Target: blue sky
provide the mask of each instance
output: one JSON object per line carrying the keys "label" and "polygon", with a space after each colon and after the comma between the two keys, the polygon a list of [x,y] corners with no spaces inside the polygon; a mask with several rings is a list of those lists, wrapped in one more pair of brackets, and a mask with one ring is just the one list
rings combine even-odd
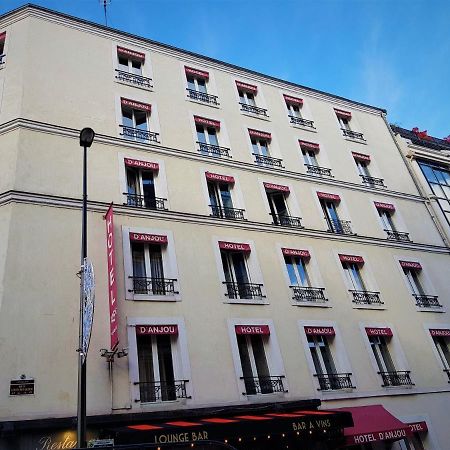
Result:
{"label": "blue sky", "polygon": [[[112,0],[108,10],[108,25],[119,29],[307,86],[387,109],[389,121],[409,129],[416,126],[437,137],[450,136],[450,0],[178,0]],[[103,10],[99,0],[35,0],[34,3],[85,19],[104,24]],[[20,0],[1,0],[0,14],[24,4]]]}

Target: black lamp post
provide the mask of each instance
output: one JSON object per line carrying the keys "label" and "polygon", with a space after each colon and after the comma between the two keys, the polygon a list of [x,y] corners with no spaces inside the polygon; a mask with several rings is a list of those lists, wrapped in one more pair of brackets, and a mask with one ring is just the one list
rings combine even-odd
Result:
{"label": "black lamp post", "polygon": [[84,281],[85,259],[87,256],[87,150],[92,144],[95,134],[91,128],[83,128],[80,133],[80,146],[84,147],[83,160],[83,202],[82,209],[81,262],[80,304],[79,338],[78,361],[78,391],[77,414],[77,444],[79,448],[86,448],[86,356],[83,352],[83,335],[84,313]]}

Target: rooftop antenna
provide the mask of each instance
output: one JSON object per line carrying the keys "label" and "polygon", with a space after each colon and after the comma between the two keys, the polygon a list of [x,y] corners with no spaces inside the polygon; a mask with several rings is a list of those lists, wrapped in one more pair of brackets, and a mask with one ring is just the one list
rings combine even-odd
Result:
{"label": "rooftop antenna", "polygon": [[99,0],[99,2],[103,5],[104,11],[105,21],[105,25],[108,26],[107,17],[107,7],[111,2],[111,0]]}

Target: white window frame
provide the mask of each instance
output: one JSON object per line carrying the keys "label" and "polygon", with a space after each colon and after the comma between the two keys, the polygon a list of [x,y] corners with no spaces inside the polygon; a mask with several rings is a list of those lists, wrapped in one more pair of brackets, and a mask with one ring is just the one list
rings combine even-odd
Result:
{"label": "white window frame", "polygon": [[[243,93],[247,105],[252,105],[247,102],[247,91],[239,88],[236,84],[237,79],[233,79],[233,86],[235,93],[235,98],[239,106],[241,114],[251,117],[256,118],[267,121],[271,119],[267,116],[255,114],[241,109],[240,104],[242,103],[239,94],[240,89]],[[252,85],[257,86],[257,90],[256,94],[253,94],[255,102],[254,106],[264,109],[268,110],[267,106],[261,87],[258,82],[252,80],[248,81],[239,77],[238,81]],[[254,128],[254,126],[250,126],[249,128]]]}
{"label": "white window frame", "polygon": [[[438,350],[436,347],[433,337],[430,333],[430,329],[446,329],[446,330],[450,329],[450,323],[427,323],[423,325],[425,332],[428,337],[431,346],[439,368],[441,370],[441,374],[443,381],[448,383],[449,377],[444,371],[445,365],[443,368],[443,362],[440,355]],[[448,337],[447,345],[450,349],[450,337]],[[449,366],[448,368],[450,368],[450,364]]]}
{"label": "white window frame", "polygon": [[[333,186],[332,193],[340,196],[340,202],[337,202],[336,209],[340,220],[350,221],[351,225],[352,232],[356,234],[354,224],[351,219],[347,205],[344,197],[341,192],[337,190]],[[324,216],[324,212],[321,204],[321,200],[316,193],[324,190],[319,187],[311,187],[312,195],[316,204],[317,209],[321,218],[321,222],[316,224],[311,224],[313,228],[318,228],[324,224],[328,229],[328,224]]]}
{"label": "white window frame", "polygon": [[136,330],[136,325],[178,325],[178,332],[177,343],[171,347],[174,367],[175,380],[190,380],[186,385],[186,393],[189,398],[193,393],[192,379],[187,342],[186,326],[182,317],[127,317],[127,323],[128,351],[128,365],[129,369],[131,406],[132,409],[138,411],[142,409],[160,409],[162,404],[171,404],[176,403],[186,404],[190,399],[179,399],[167,402],[159,402],[143,403],[133,401],[140,397],[139,385],[133,384],[139,381],[139,371],[137,345]]}
{"label": "white window frame", "polygon": [[122,235],[124,262],[125,292],[125,300],[160,301],[181,301],[181,294],[167,295],[136,294],[132,292],[133,286],[133,282],[131,278],[133,275],[133,265],[131,248],[130,233],[138,233],[162,235],[166,235],[169,243],[161,245],[164,274],[165,278],[176,279],[174,283],[175,291],[180,292],[180,283],[179,274],[175,250],[175,245],[172,231],[162,229],[135,227],[122,226]]}
{"label": "white window frame", "polygon": [[[191,102],[204,105],[209,107],[219,109],[221,108],[220,104],[217,105],[213,104],[204,102],[190,97],[187,90],[188,86],[187,75],[185,71],[185,66],[191,67],[196,69],[200,71],[208,72],[209,76],[205,81],[206,92],[208,96],[209,95],[217,96],[218,104],[220,100],[215,80],[214,71],[210,68],[205,67],[195,61],[180,61],[179,64],[180,76],[183,95],[185,96],[185,101]],[[194,114],[198,114],[198,112],[192,114],[191,115],[192,118]],[[195,82],[197,90],[199,89]],[[194,142],[198,141],[195,138]],[[195,75],[193,78],[196,79]],[[212,119],[212,117],[207,117]],[[222,129],[222,122],[221,127]]]}
{"label": "white window frame", "polygon": [[[219,147],[223,147],[229,150],[230,157],[232,155],[230,145],[229,138],[226,125],[221,119],[214,115],[208,113],[206,118],[220,122],[220,130],[215,129]],[[197,124],[195,123],[194,116],[196,115],[200,115],[199,113],[189,109],[189,115],[191,118],[191,128],[193,140],[196,150],[199,150],[197,142],[198,142],[198,137],[196,128]],[[221,159],[218,155],[216,159]],[[197,152],[201,155],[203,153]],[[228,159],[227,157],[223,159]]]}
{"label": "white window frame", "polygon": [[[336,113],[334,109],[333,110],[336,119],[336,123],[339,128],[339,131],[342,137],[346,140],[360,144],[367,145],[367,142],[362,140],[343,135],[342,129],[346,129],[346,130],[358,133],[362,133],[364,134],[357,119],[352,111],[352,117],[348,121],[348,127],[345,126],[341,119]],[[335,109],[347,110],[349,108],[346,106],[335,105]]]}

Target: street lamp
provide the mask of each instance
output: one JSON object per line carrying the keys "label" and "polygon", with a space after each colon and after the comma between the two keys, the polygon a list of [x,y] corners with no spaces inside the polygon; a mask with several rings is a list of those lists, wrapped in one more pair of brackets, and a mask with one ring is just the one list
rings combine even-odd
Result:
{"label": "street lamp", "polygon": [[80,146],[84,147],[83,158],[83,202],[82,209],[81,262],[80,305],[79,336],[78,361],[78,390],[77,413],[77,444],[79,448],[86,448],[86,356],[84,348],[84,300],[85,268],[85,259],[87,256],[87,149],[91,146],[96,133],[90,128],[83,128],[80,133]]}

